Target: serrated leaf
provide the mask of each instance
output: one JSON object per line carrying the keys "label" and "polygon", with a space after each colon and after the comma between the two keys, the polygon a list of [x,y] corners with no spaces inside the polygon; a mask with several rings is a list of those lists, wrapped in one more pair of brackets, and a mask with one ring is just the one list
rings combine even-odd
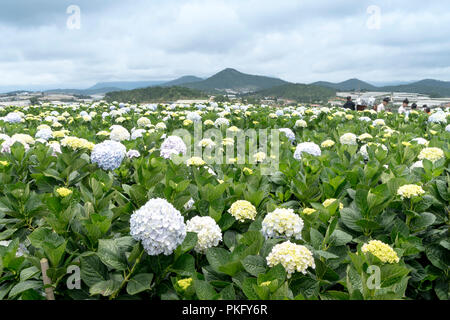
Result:
{"label": "serrated leaf", "polygon": [[152,280],[153,278],[153,274],[149,273],[142,273],[134,276],[128,281],[126,289],[127,293],[131,295],[134,295],[144,291],[150,289]]}
{"label": "serrated leaf", "polygon": [[102,281],[97,283],[90,287],[89,291],[90,295],[97,295],[99,294],[103,296],[108,296],[112,295],[115,291],[119,289],[120,285],[120,282],[113,280],[105,280],[107,281]]}
{"label": "serrated leaf", "polygon": [[104,264],[113,269],[120,270],[127,270],[127,263],[125,255],[119,248],[119,247],[115,241],[111,239],[100,239],[99,243],[97,255],[101,260]]}
{"label": "serrated leaf", "polygon": [[258,276],[259,274],[264,273],[266,272],[265,261],[261,256],[249,255],[242,260],[242,264],[245,270],[249,273],[254,276]]}

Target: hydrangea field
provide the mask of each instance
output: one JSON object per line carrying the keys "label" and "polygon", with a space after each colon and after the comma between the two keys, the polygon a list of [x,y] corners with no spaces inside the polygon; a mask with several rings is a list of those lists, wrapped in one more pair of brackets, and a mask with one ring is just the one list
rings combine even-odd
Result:
{"label": "hydrangea field", "polygon": [[[147,104],[143,105],[97,102],[92,104],[51,105],[0,108],[0,299],[44,300],[52,290],[56,300],[89,299],[234,300],[295,300],[449,299],[450,131],[450,111],[436,109],[430,114],[413,111],[408,114],[368,111],[358,112],[332,107],[294,106],[282,108],[211,103],[204,105]],[[244,140],[245,162],[227,152],[219,157],[217,152],[238,148],[238,135],[252,129],[278,132],[265,148],[256,147],[251,141]],[[42,258],[48,259],[48,284],[43,285]],[[203,135],[196,138],[196,127],[206,134],[212,128],[223,137]]]}

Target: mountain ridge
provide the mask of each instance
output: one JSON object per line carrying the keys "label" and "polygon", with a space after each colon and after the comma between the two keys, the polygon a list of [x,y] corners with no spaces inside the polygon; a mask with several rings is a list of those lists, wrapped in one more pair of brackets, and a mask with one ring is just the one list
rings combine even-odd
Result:
{"label": "mountain ridge", "polygon": [[[39,91],[46,93],[60,93],[89,95],[102,94],[115,91],[132,90],[142,88],[162,86],[163,87],[179,86],[202,91],[211,94],[221,94],[228,93],[247,94],[294,83],[283,80],[279,78],[257,75],[247,74],[232,68],[227,68],[218,72],[207,78],[202,78],[192,75],[183,76],[179,78],[169,81],[129,81],[99,82],[92,86],[86,89],[55,89]],[[308,85],[330,88],[339,91],[364,91],[387,92],[403,92],[425,94],[429,95],[434,98],[445,97],[450,97],[450,81],[446,81],[431,79],[424,79],[416,81],[408,81],[402,84],[381,86],[379,85],[374,85],[356,78],[352,78],[344,81],[335,83],[326,81],[319,81],[307,84]]]}
{"label": "mountain ridge", "polygon": [[276,78],[264,76],[247,74],[232,68],[227,68],[202,81],[193,83],[182,84],[182,86],[194,89],[201,90],[208,92],[214,92],[214,93],[222,91],[231,90],[240,93],[253,92],[289,83],[289,82]]}

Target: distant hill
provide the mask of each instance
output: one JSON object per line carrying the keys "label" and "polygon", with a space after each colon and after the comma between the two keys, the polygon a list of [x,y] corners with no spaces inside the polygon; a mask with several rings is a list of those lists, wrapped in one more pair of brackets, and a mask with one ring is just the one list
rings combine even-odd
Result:
{"label": "distant hill", "polygon": [[135,89],[151,87],[160,86],[173,86],[192,82],[201,81],[204,79],[193,76],[186,76],[170,81],[133,81],[111,82],[100,82],[89,88],[85,89],[53,89],[45,91],[45,93],[56,93],[77,94],[88,95],[101,94],[105,94],[109,92],[125,90],[131,90]]}
{"label": "distant hill", "polygon": [[450,82],[428,79],[401,85],[381,86],[375,86],[358,79],[352,79],[338,83],[325,82],[323,81],[313,83],[311,84],[334,89],[341,91],[356,91],[363,90],[378,92],[403,92],[425,94],[435,98],[444,97],[450,97]]}
{"label": "distant hill", "polygon": [[354,91],[363,90],[376,91],[377,87],[365,82],[358,79],[350,79],[343,82],[338,83],[334,83],[322,81],[312,83],[312,85],[316,85],[324,87],[327,87],[335,89],[339,91]]}
{"label": "distant hill", "polygon": [[90,89],[56,89],[48,90],[44,91],[44,93],[49,94],[74,94],[87,95],[104,94],[108,92],[121,90],[120,88],[114,87],[102,87],[104,88]]}
{"label": "distant hill", "polygon": [[450,97],[450,82],[446,81],[442,81],[429,79],[425,79],[420,81],[404,85],[379,87],[380,91],[406,92],[411,93],[415,93],[426,94],[436,98],[443,97]]}
{"label": "distant hill", "polygon": [[178,86],[191,83],[199,82],[204,80],[205,79],[194,76],[184,76],[177,79],[163,83],[161,86]]}
{"label": "distant hill", "polygon": [[228,68],[202,81],[185,84],[182,86],[209,92],[223,92],[227,90],[231,90],[240,93],[252,92],[286,84],[289,83],[280,79],[270,77],[245,74],[234,69]]}
{"label": "distant hill", "polygon": [[152,87],[121,91],[108,92],[105,96],[106,101],[115,101],[135,103],[152,102],[167,102],[174,101],[182,99],[202,99],[207,98],[206,94],[198,90],[182,87],[177,86],[165,87],[158,86],[156,87]]}
{"label": "distant hill", "polygon": [[102,82],[98,83],[91,87],[85,90],[96,90],[104,88],[117,88],[120,90],[130,90],[134,89],[160,85],[164,83],[166,81],[120,81],[116,82]]}
{"label": "distant hill", "polygon": [[291,83],[271,88],[259,91],[249,95],[260,99],[270,97],[270,98],[281,99],[294,100],[298,102],[305,102],[310,103],[314,102],[327,101],[331,98],[336,96],[336,91],[335,89],[318,86],[314,85],[298,84],[289,84]]}

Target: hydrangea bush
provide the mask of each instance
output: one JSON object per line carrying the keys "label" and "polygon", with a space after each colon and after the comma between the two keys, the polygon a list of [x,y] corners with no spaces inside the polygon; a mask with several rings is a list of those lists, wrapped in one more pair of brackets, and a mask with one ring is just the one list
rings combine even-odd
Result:
{"label": "hydrangea bush", "polygon": [[[133,104],[121,102],[99,101],[90,104],[44,105],[23,107],[13,106],[0,108],[0,299],[45,300],[45,292],[40,262],[45,257],[49,263],[48,277],[57,300],[84,299],[219,299],[229,300],[259,299],[339,300],[362,299],[448,299],[449,285],[450,139],[448,110],[434,110],[430,115],[418,112],[410,114],[408,119],[395,113],[367,111],[357,112],[330,106],[289,106],[282,108],[224,103],[186,104]],[[267,128],[281,131],[277,169],[263,171],[265,163],[273,159],[273,147],[270,143],[266,149],[247,144],[247,161],[243,164],[233,155],[224,154],[223,163],[214,163],[212,151],[239,147],[235,135]],[[202,136],[188,144],[189,136],[179,136],[179,128],[193,136],[197,127],[223,132],[223,137]],[[79,286],[68,286],[73,280],[71,270],[79,269]],[[379,272],[380,287],[371,285],[371,272]]]}

